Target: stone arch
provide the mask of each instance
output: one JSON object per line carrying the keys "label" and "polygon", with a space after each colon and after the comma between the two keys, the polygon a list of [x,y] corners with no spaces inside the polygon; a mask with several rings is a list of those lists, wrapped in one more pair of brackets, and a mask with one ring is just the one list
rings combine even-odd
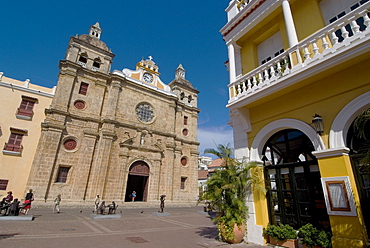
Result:
{"label": "stone arch", "polygon": [[334,120],[331,127],[329,135],[329,146],[331,149],[338,148],[345,148],[346,146],[347,133],[352,123],[359,114],[365,109],[370,107],[370,91],[361,95],[354,99],[345,106],[338,114]]}
{"label": "stone arch", "polygon": [[308,124],[302,121],[295,119],[290,119],[282,119],[274,121],[268,124],[261,129],[257,134],[253,141],[251,148],[251,152],[250,161],[262,162],[261,157],[264,146],[270,137],[277,132],[286,129],[296,129],[304,133],[311,141],[316,151],[322,150],[326,149],[324,144],[321,138],[312,127]]}
{"label": "stone arch", "polygon": [[[149,165],[143,160],[137,160],[132,163],[131,164],[128,171],[128,178],[126,188],[126,192],[125,201],[147,201],[149,183],[150,169]],[[136,195],[135,199],[131,198],[133,191],[135,191]]]}

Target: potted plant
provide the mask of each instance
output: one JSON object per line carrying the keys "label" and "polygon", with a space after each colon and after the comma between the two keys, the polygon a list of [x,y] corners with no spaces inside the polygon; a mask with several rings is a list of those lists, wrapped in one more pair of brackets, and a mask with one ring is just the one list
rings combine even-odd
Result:
{"label": "potted plant", "polygon": [[217,224],[219,232],[219,237],[229,243],[240,243],[243,239],[245,232],[245,224],[248,213],[248,208],[246,205],[246,199],[247,193],[251,188],[253,186],[260,188],[258,184],[259,178],[256,176],[252,176],[251,170],[257,166],[254,164],[247,164],[238,161],[232,157],[232,149],[228,147],[230,146],[218,145],[217,150],[213,149],[206,149],[204,153],[210,153],[215,155],[222,159],[223,163],[220,169],[216,170],[205,183],[206,189],[200,198],[201,201],[209,201],[211,209],[216,210],[219,214],[213,219]]}
{"label": "potted plant", "polygon": [[330,233],[323,231],[325,230],[320,230],[314,227],[312,224],[308,223],[297,230],[299,231],[298,236],[300,238],[299,242],[307,247],[321,247],[326,248],[331,247],[331,243],[330,238],[331,237]]}
{"label": "potted plant", "polygon": [[274,245],[278,245],[284,247],[293,248],[298,247],[297,232],[297,231],[293,229],[294,228],[286,224],[283,224],[279,223],[279,225],[273,225],[269,224],[263,231],[263,234],[269,237],[269,243]]}

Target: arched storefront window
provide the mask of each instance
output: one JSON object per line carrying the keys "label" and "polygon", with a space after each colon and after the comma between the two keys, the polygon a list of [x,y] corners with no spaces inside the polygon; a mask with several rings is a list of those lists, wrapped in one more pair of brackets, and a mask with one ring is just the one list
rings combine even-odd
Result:
{"label": "arched storefront window", "polygon": [[[369,213],[370,205],[370,109],[367,109],[367,118],[365,112],[356,119],[352,124],[348,131],[347,138],[347,147],[350,148],[350,156],[354,174],[356,179],[356,183],[359,193],[362,211],[365,221],[366,228],[368,233],[370,233],[370,211]],[[363,119],[362,121],[358,122],[359,118]],[[362,129],[363,133],[360,131]]]}
{"label": "arched storefront window", "polygon": [[269,213],[270,223],[276,224],[281,223],[288,224],[297,229],[301,226],[307,223],[311,223],[318,227],[329,230],[330,226],[325,204],[321,183],[319,170],[316,158],[312,154],[314,148],[310,140],[305,134],[298,130],[292,129],[287,129],[275,133],[267,142],[264,147],[263,152],[264,169],[266,181],[266,186],[268,190],[267,194],[269,205]]}

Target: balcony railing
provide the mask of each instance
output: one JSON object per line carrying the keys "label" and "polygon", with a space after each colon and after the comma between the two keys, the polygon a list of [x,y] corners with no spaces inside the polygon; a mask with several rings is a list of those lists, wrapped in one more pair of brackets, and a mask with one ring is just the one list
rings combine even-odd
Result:
{"label": "balcony railing", "polygon": [[277,84],[286,78],[286,76],[299,73],[307,69],[308,65],[324,61],[329,58],[336,56],[346,50],[345,48],[349,48],[361,43],[369,42],[370,36],[370,20],[369,16],[370,8],[370,2],[365,4],[313,34],[296,45],[287,50],[275,58],[251,71],[244,75],[239,75],[236,80],[228,85],[229,89],[230,97],[228,104],[232,104],[248,97],[259,93],[273,85]]}
{"label": "balcony railing", "polygon": [[18,107],[16,115],[17,117],[17,118],[21,119],[25,119],[29,120],[33,118],[34,112],[31,110],[27,110],[19,108]]}
{"label": "balcony railing", "polygon": [[7,155],[12,155],[17,156],[21,154],[23,150],[23,146],[21,145],[19,145],[6,143],[5,144],[4,148],[2,152]]}

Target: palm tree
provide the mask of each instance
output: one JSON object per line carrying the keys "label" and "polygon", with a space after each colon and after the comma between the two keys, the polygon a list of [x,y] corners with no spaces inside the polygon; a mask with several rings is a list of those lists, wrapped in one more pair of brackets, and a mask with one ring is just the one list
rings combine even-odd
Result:
{"label": "palm tree", "polygon": [[214,154],[223,160],[222,168],[215,171],[207,181],[206,183],[206,189],[200,199],[210,201],[212,208],[218,211],[218,216],[213,220],[218,222],[219,235],[223,237],[226,240],[232,240],[235,238],[233,232],[235,224],[240,228],[245,224],[248,213],[248,208],[245,203],[246,197],[251,190],[253,186],[259,187],[259,177],[253,175],[253,169],[256,168],[256,164],[239,162],[234,158],[232,156],[234,151],[229,146],[229,144],[226,146],[219,144],[216,149],[206,149],[203,153]]}

